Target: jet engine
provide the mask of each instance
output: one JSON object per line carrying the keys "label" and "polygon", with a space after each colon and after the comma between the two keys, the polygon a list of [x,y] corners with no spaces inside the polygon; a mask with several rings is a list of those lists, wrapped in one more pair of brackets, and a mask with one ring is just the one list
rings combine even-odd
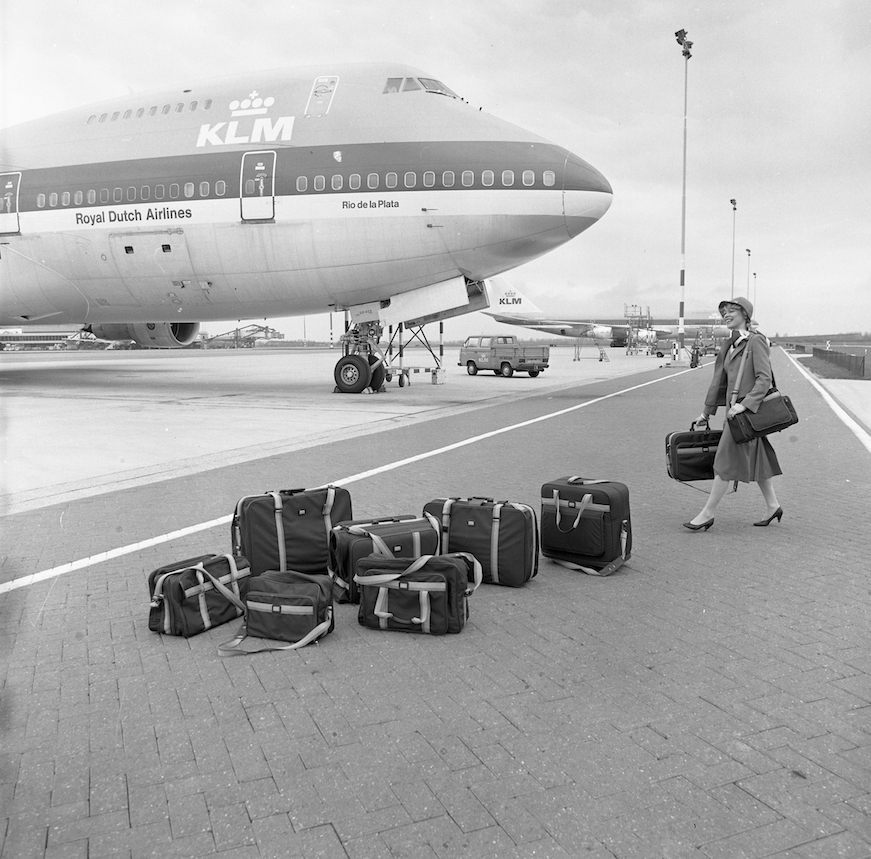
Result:
{"label": "jet engine", "polygon": [[194,341],[199,331],[200,323],[196,322],[172,323],[117,323],[93,325],[88,329],[96,338],[113,341],[132,340],[142,347],[170,349],[181,348],[190,344]]}

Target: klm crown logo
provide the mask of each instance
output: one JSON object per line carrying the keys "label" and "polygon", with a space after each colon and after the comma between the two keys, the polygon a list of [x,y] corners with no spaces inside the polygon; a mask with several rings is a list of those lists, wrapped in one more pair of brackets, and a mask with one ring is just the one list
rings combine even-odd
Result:
{"label": "klm crown logo", "polygon": [[[235,99],[228,104],[232,116],[241,118],[214,124],[205,124],[200,127],[196,147],[201,148],[209,145],[214,146],[243,145],[259,143],[287,142],[291,140],[295,117],[283,116],[272,119],[264,115],[275,105],[276,99],[270,96],[264,98],[255,90],[242,100]],[[245,117],[258,117],[250,124]]]}

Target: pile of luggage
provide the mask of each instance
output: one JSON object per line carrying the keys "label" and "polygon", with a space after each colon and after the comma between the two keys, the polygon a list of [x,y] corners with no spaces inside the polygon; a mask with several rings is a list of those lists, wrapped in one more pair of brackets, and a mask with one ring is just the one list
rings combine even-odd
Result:
{"label": "pile of luggage", "polygon": [[278,491],[243,497],[236,505],[231,528],[231,553],[201,555],[158,568],[149,574],[151,631],[188,637],[241,617],[243,622],[235,638],[217,648],[221,656],[303,647],[334,630],[334,602],[358,604],[358,622],[366,628],[438,635],[461,632],[469,616],[468,600],[482,583],[520,588],[538,573],[539,553],[569,568],[600,576],[610,575],[630,557],[632,543],[628,488],[622,483],[565,476],[542,485],[540,531],[535,510],[526,504],[482,498],[437,498],[426,503],[420,513],[354,520],[350,492],[339,486]]}

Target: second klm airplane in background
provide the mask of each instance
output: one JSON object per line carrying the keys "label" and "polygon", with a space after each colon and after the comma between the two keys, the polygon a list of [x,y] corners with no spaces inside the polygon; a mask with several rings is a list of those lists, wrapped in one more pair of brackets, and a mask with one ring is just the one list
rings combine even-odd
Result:
{"label": "second klm airplane in background", "polygon": [[[556,318],[547,315],[503,277],[496,276],[487,280],[486,285],[490,309],[482,312],[501,323],[523,327],[549,334],[575,338],[586,338],[615,345],[625,345],[630,333],[630,323],[629,319],[592,321],[578,319]],[[635,327],[634,332],[639,341],[654,346],[658,340],[677,337],[678,331],[678,320],[648,319],[644,317],[641,327]],[[728,330],[716,318],[685,320],[685,336],[690,340],[701,335],[716,338],[728,337]]]}

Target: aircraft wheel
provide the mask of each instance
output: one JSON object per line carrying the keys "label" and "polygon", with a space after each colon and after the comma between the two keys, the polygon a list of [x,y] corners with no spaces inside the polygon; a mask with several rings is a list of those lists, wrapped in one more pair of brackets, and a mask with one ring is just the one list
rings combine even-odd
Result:
{"label": "aircraft wheel", "polygon": [[405,374],[400,374],[398,379],[398,383],[399,387],[404,387],[405,385],[405,381],[406,377]]}
{"label": "aircraft wheel", "polygon": [[466,367],[468,375],[473,376],[477,374],[478,370],[477,365],[472,361],[468,361]]}
{"label": "aircraft wheel", "polygon": [[334,372],[334,378],[337,386],[342,393],[360,393],[370,385],[372,374],[368,361],[361,356],[356,354],[342,357],[336,364]]}
{"label": "aircraft wheel", "polygon": [[530,378],[534,378],[538,376],[540,372],[539,370],[530,370],[528,374]]}
{"label": "aircraft wheel", "polygon": [[509,378],[513,376],[514,371],[509,362],[503,362],[500,369],[502,377]]}
{"label": "aircraft wheel", "polygon": [[[384,383],[387,375],[382,361],[378,366],[371,369],[371,377],[370,386],[374,391],[378,391]],[[370,366],[378,363],[380,359],[374,355],[369,355],[368,362]]]}

